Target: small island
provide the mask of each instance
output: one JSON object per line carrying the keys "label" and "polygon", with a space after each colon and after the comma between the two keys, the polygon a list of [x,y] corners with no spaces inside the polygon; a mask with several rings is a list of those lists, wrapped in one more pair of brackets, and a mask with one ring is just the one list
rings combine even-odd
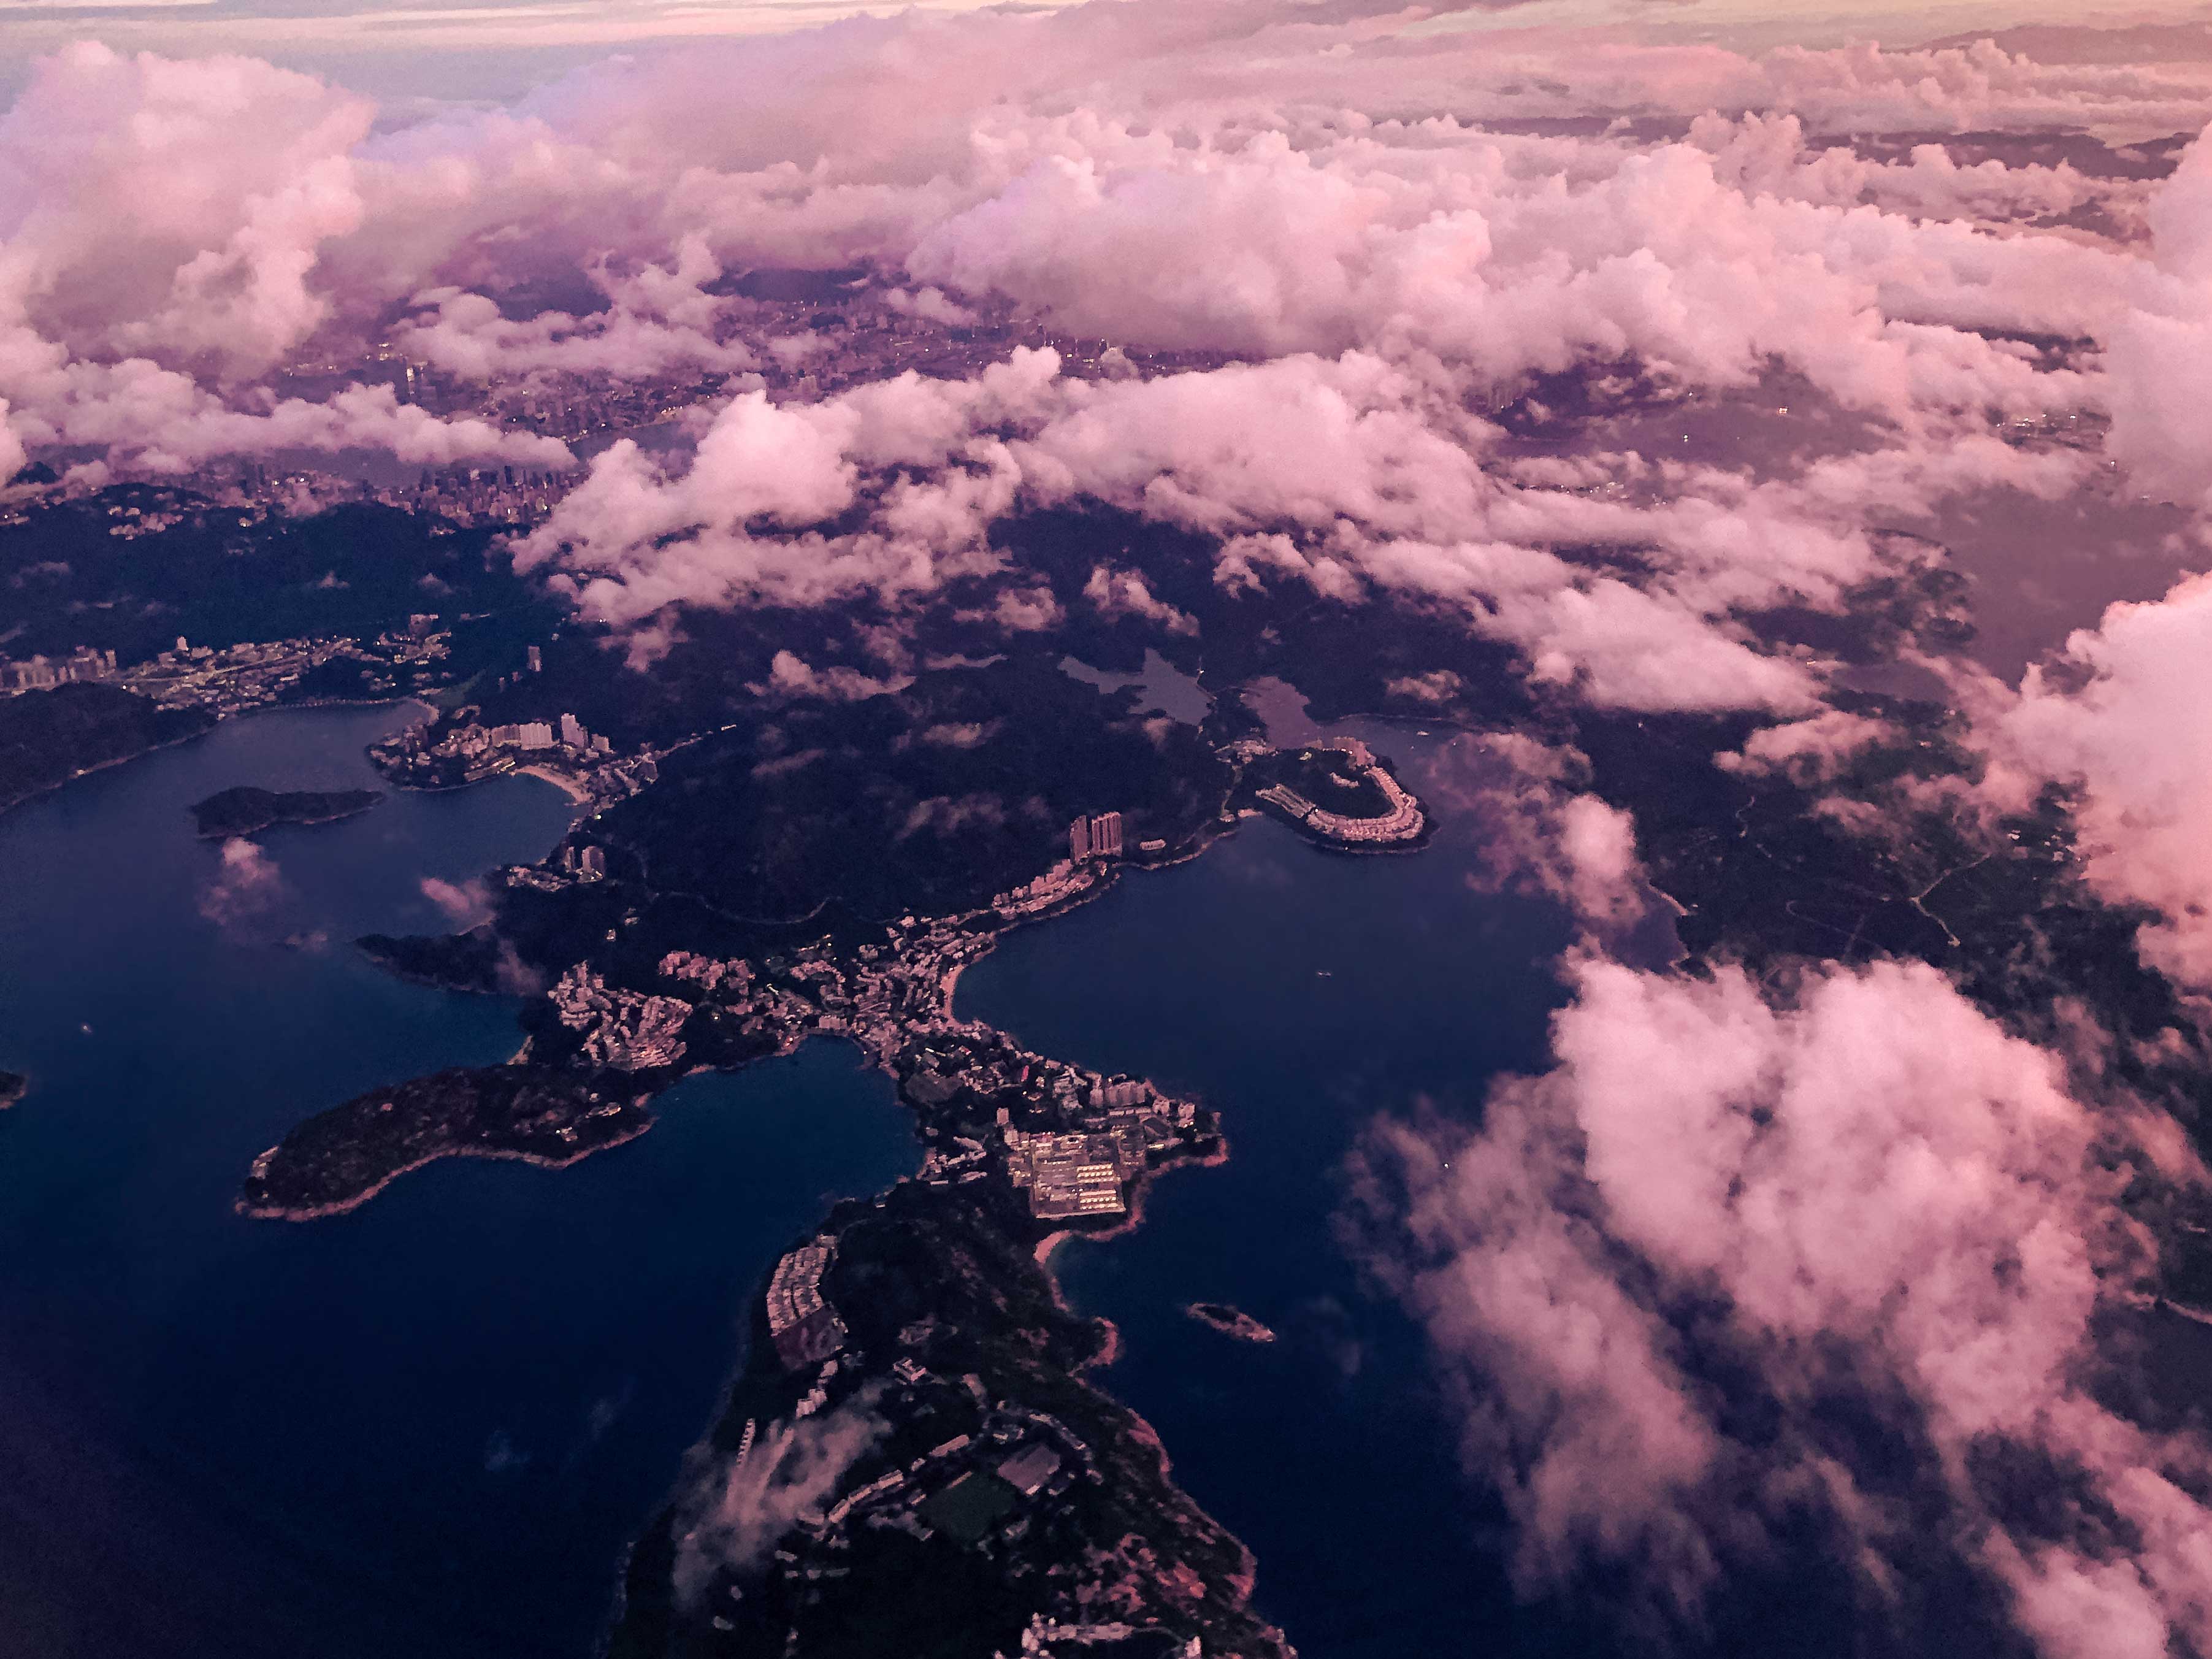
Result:
{"label": "small island", "polygon": [[563,1165],[644,1133],[653,1116],[627,1090],[614,1090],[590,1075],[522,1064],[477,1068],[453,1068],[392,1087],[370,1091],[305,1121],[255,1161],[236,1205],[240,1212],[258,1218],[302,1220],[343,1212],[360,1206],[400,1175],[447,1156],[512,1158],[550,1166]]}
{"label": "small island", "polygon": [[1189,1316],[1224,1334],[1240,1340],[1255,1343],[1271,1343],[1276,1340],[1276,1334],[1272,1328],[1243,1311],[1227,1304],[1208,1302],[1198,1302],[1188,1305],[1186,1310]]}
{"label": "small island", "polygon": [[221,839],[250,836],[278,824],[311,825],[335,821],[366,811],[383,799],[382,792],[369,790],[279,793],[246,785],[224,790],[191,806],[201,838]]}
{"label": "small island", "polygon": [[22,1074],[0,1070],[0,1111],[16,1104],[27,1092],[29,1079]]}

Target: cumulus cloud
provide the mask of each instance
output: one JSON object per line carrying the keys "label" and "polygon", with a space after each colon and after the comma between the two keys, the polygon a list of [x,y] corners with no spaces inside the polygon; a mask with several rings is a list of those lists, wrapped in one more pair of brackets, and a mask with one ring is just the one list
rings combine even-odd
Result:
{"label": "cumulus cloud", "polygon": [[903,689],[913,682],[908,675],[878,679],[842,664],[819,670],[789,651],[777,651],[772,659],[769,682],[750,688],[758,695],[787,697],[811,697],[836,702],[859,701]]}
{"label": "cumulus cloud", "polygon": [[918,801],[908,811],[896,837],[901,841],[926,830],[939,837],[952,838],[976,828],[997,828],[1005,825],[1006,815],[1004,801],[995,796],[971,793],[958,797],[934,796]]}
{"label": "cumulus cloud", "polygon": [[827,1506],[848,1469],[880,1440],[884,1425],[873,1409],[880,1388],[873,1385],[822,1417],[775,1422],[761,1434],[747,1455],[709,1472],[691,1496],[678,1526],[673,1583],[679,1601],[695,1603],[720,1569],[741,1572],[762,1561],[777,1540],[808,1511]]}
{"label": "cumulus cloud", "polygon": [[264,915],[282,899],[287,890],[277,862],[256,842],[240,836],[224,841],[217,869],[203,890],[198,902],[200,915],[227,930]]}
{"label": "cumulus cloud", "polygon": [[2212,369],[2212,145],[2201,137],[2184,154],[2172,176],[2160,187],[2148,207],[2154,260],[2130,273],[2133,304],[2117,319],[2108,340],[2112,453],[2124,462],[2143,489],[2198,507],[2212,506],[2212,482],[2203,460],[2212,441],[2212,418],[2197,392]]}
{"label": "cumulus cloud", "polygon": [[1129,618],[1158,625],[1170,634],[1194,635],[1199,631],[1196,620],[1153,595],[1141,574],[1129,571],[1118,571],[1102,565],[1094,567],[1084,589],[1084,596],[1102,619],[1110,621]]}
{"label": "cumulus cloud", "polygon": [[1505,733],[1461,738],[1440,752],[1421,785],[1425,792],[1447,801],[1477,824],[1484,887],[1530,886],[1565,902],[1584,929],[1607,936],[1632,927],[1646,915],[1648,886],[1631,816],[1576,787],[1587,781],[1588,760],[1576,751],[1549,747],[1525,736]]}
{"label": "cumulus cloud", "polygon": [[1890,736],[1892,729],[1881,720],[1832,708],[1811,718],[1762,727],[1746,739],[1740,750],[1717,755],[1715,763],[1723,770],[1749,775],[1774,771],[1804,787],[1832,779],[1857,753]]}
{"label": "cumulus cloud", "polygon": [[2151,908],[2159,916],[2137,934],[2145,958],[2193,988],[2212,989],[2212,847],[2205,837],[2212,816],[2212,770],[2204,764],[2212,738],[2212,577],[2185,580],[2159,602],[2113,605],[2097,629],[2075,632],[2055,667],[2031,666],[2016,704],[1995,717],[1991,741],[2018,778],[2055,781],[2071,788],[2084,874],[2109,899]]}
{"label": "cumulus cloud", "polygon": [[[1734,968],[1689,980],[1585,958],[1574,969],[1576,1000],[1554,1020],[1555,1069],[1497,1087],[1477,1131],[1434,1122],[1378,1127],[1362,1158],[1369,1238],[1385,1275],[1425,1323],[1465,1407],[1469,1463],[1504,1488],[1516,1525],[1516,1569],[1524,1589],[1558,1588],[1594,1565],[1632,1563],[1659,1599],[1689,1617],[1725,1570],[1772,1556],[1790,1527],[1813,1518],[1880,1607],[1896,1577],[1948,1550],[2000,1590],[2038,1651],[2068,1659],[2200,1648],[2212,1634],[2205,1447],[2195,1436],[2160,1437],[2115,1413],[2097,1393],[2094,1322],[2129,1292],[2148,1248],[2111,1203],[2136,1154],[2068,1091],[2058,1059],[2006,1034],[1924,965],[1809,970],[1787,992],[1765,990]],[[2030,1505],[2005,1471],[2038,1469]]]}
{"label": "cumulus cloud", "polygon": [[[988,526],[1019,509],[1096,500],[1222,539],[1224,586],[1299,580],[1346,603],[1386,590],[1443,602],[1519,652],[1537,679],[1609,707],[1817,713],[1820,668],[1760,648],[1739,618],[1764,605],[1831,606],[1893,557],[1864,524],[1995,485],[2051,496],[2094,474],[2093,457],[2001,440],[2002,423],[2112,411],[2115,447],[2148,478],[2185,473],[2191,295],[2197,162],[2151,199],[2132,181],[1919,143],[1877,153],[1839,134],[2202,124],[2212,104],[2187,73],[2033,60],[1991,47],[1741,53],[1533,29],[1480,52],[1369,9],[1139,5],[877,21],[580,70],[514,107],[386,122],[357,94],[244,58],[190,64],[75,47],[43,62],[0,129],[0,448],[94,450],[116,472],[188,473],[231,453],[383,451],[406,464],[570,465],[563,446],[492,418],[436,415],[374,386],[314,403],[278,395],[265,376],[284,361],[382,343],[471,384],[700,377],[672,447],[614,441],[517,555],[589,618],[633,630],[635,658],[649,662],[684,605],[819,605],[867,592],[898,606],[1005,567]],[[1607,496],[1561,459],[1515,453],[1492,417],[1547,376],[1747,399],[1778,372],[1875,440],[1757,478],[1637,442]],[[835,365],[832,331],[763,332],[729,276],[762,264],[867,269],[901,325],[958,327],[1011,313],[1029,331],[1108,336],[1092,379],[1030,349],[959,380],[905,374],[817,397],[771,396],[749,373],[793,357]],[[981,604],[1009,632],[1058,626],[1060,604],[1027,579]],[[1096,606],[1188,631],[1142,581],[1103,565]],[[2156,268],[2120,239],[2047,225],[2090,209],[2157,229]],[[1515,122],[1627,111],[1663,137],[1509,130]],[[1179,347],[1212,360],[1168,373],[1148,354]],[[843,118],[864,86],[879,119]]]}
{"label": "cumulus cloud", "polygon": [[419,885],[423,896],[437,907],[450,926],[458,931],[475,927],[489,917],[492,908],[489,891],[482,880],[471,880],[456,884],[434,877],[423,878]]}

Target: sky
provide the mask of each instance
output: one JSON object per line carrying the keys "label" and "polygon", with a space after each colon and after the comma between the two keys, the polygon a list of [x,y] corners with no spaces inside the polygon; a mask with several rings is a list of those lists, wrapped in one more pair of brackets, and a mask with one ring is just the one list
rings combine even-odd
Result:
{"label": "sky", "polygon": [[[510,100],[548,77],[611,51],[650,49],[655,43],[787,31],[852,16],[890,17],[908,11],[952,13],[991,9],[992,0],[914,0],[911,5],[859,4],[848,0],[422,0],[409,5],[358,0],[153,0],[134,4],[100,0],[0,0],[0,94],[21,85],[32,57],[74,40],[97,39],[122,50],[183,55],[244,52],[323,73],[384,96]],[[1528,3],[1461,7],[1442,3],[1407,7],[1404,27],[1487,31],[1542,27],[1600,28],[1613,38],[1707,40],[1753,49],[1788,43],[1828,45],[1869,38],[1897,46],[2033,24],[2115,26],[2203,22],[2212,12],[2205,3],[2131,4],[2113,1],[1963,0],[1925,5],[1888,0],[1792,5],[1771,0],[1528,0]],[[1066,0],[1034,0],[1018,9],[1043,9]]]}

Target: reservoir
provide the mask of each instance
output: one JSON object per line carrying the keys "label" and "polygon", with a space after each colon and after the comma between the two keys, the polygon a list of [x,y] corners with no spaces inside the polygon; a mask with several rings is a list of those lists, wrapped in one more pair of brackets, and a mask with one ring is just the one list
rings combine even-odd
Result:
{"label": "reservoir", "polygon": [[[1546,1067],[1547,1019],[1565,995],[1553,967],[1570,933],[1565,914],[1550,901],[1491,890],[1473,819],[1451,804],[1476,767],[1472,739],[1352,724],[1437,811],[1438,833],[1422,854],[1361,857],[1316,849],[1272,819],[1253,818],[1199,860],[1158,872],[1132,872],[1100,900],[1048,926],[1015,931],[960,980],[957,1012],[1008,1028],[1033,1049],[1102,1069],[1144,1075],[1220,1109],[1232,1152],[1225,1165],[1168,1174],[1149,1193],[1142,1225],[1126,1237],[1062,1243],[1053,1267],[1077,1309],[1113,1319],[1124,1337],[1121,1358],[1096,1378],[1155,1425],[1185,1488],[1258,1557],[1257,1604],[1307,1659],[1398,1659],[1406,1653],[1585,1653],[1607,1650],[1601,1630],[1571,1630],[1562,1612],[1518,1609],[1504,1580],[1500,1518],[1457,1467],[1455,1420],[1432,1388],[1421,1334],[1361,1273],[1337,1236],[1347,1152],[1375,1115],[1426,1109],[1473,1121],[1492,1077]],[[1240,1342],[1188,1316],[1198,1300],[1229,1303],[1275,1330],[1273,1344]],[[1278,741],[1297,741],[1295,709],[1266,707]]]}
{"label": "reservoir", "polygon": [[0,1065],[32,1075],[29,1096],[0,1117],[0,1607],[3,1659],[438,1656],[582,1659],[595,1648],[627,1545],[668,1492],[738,1354],[738,1310],[779,1252],[837,1194],[873,1192],[915,1164],[905,1115],[850,1048],[823,1043],[736,1077],[700,1076],[664,1096],[652,1133],[565,1170],[453,1161],[409,1176],[355,1214],[303,1226],[241,1219],[230,1204],[247,1164],[301,1118],[369,1087],[448,1065],[498,1063],[517,1047],[511,1005],[399,983],[362,962],[347,943],[362,933],[444,930],[423,881],[463,884],[503,862],[536,860],[566,830],[571,808],[551,785],[516,777],[445,795],[398,793],[346,822],[269,831],[244,872],[195,836],[187,805],[231,785],[325,790],[381,787],[361,752],[408,717],[387,708],[270,713],[228,722],[203,739],[82,779],[0,817]]}

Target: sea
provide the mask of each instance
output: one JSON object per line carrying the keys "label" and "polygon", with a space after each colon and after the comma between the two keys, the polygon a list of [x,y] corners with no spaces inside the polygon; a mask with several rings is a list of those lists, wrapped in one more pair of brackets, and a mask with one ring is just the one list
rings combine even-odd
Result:
{"label": "sea", "polygon": [[194,832],[188,805],[231,785],[325,789],[380,787],[362,751],[410,717],[392,707],[265,713],[228,722],[204,738],[87,776],[0,817],[0,1066],[31,1075],[27,1097],[0,1117],[0,1654],[9,1659],[551,1659],[592,1653],[614,1601],[625,1549],[669,1491],[739,1356],[741,1306],[784,1247],[811,1226],[831,1195],[876,1191],[918,1162],[904,1113],[851,1048],[826,1042],[738,1075],[694,1078],[661,1098],[659,1124],[641,1140],[557,1172],[507,1162],[450,1161],[408,1176],[355,1214],[302,1225],[241,1218],[231,1203],[250,1161],[299,1120],[368,1088],[446,1066],[501,1062],[519,1046],[511,1004],[401,983],[368,965],[347,943],[364,933],[444,930],[426,879],[460,887],[501,863],[540,858],[568,828],[573,807],[552,785],[515,777],[451,793],[396,793],[357,818],[267,832],[248,875]]}
{"label": "sea", "polygon": [[[195,838],[188,804],[226,787],[378,787],[362,750],[409,717],[390,708],[262,713],[0,814],[0,1064],[33,1079],[0,1135],[0,1657],[282,1656],[588,1658],[612,1607],[625,1548],[669,1491],[738,1359],[744,1299],[834,1194],[873,1191],[915,1166],[916,1149],[887,1083],[829,1042],[736,1076],[694,1078],[665,1097],[650,1134],[563,1170],[456,1159],[409,1175],[354,1214],[304,1225],[243,1219],[231,1203],[246,1165],[295,1122],[368,1087],[447,1065],[497,1063],[518,1044],[511,1004],[397,982],[349,948],[362,933],[441,930],[487,869],[543,855],[575,810],[549,784],[514,777],[447,794],[396,793],[355,819],[268,831],[255,858]],[[1189,863],[1127,877],[1075,914],[1014,932],[961,980],[957,1006],[1045,1052],[1197,1096],[1223,1113],[1231,1157],[1159,1180],[1133,1234],[1063,1247],[1053,1262],[1073,1304],[1121,1328],[1121,1357],[1097,1376],[1157,1426],[1186,1489],[1255,1550],[1258,1604],[1307,1657],[1593,1651],[1568,1614],[1519,1609],[1504,1581],[1502,1517],[1457,1460],[1454,1420],[1413,1328],[1340,1242],[1346,1155],[1377,1115],[1429,1110],[1473,1120],[1496,1075],[1541,1068],[1569,921],[1551,900],[1499,883],[1458,793],[1481,769],[1470,737],[1352,724],[1443,811],[1435,842],[1417,855],[1348,857],[1255,817]],[[1195,1300],[1230,1303],[1275,1330],[1273,1344],[1242,1343],[1188,1316]],[[1284,741],[1312,731],[1286,686],[1255,698]],[[1145,699],[1183,708],[1190,688],[1148,661]]]}
{"label": "sea", "polygon": [[[1432,1375],[1420,1330],[1373,1281],[1344,1236],[1350,1155],[1377,1116],[1432,1113],[1474,1123],[1493,1079],[1545,1068],[1549,1018],[1566,997],[1554,965],[1571,929],[1559,904],[1498,881],[1473,814],[1455,807],[1487,771],[1472,737],[1351,721],[1328,729],[1364,738],[1439,812],[1435,839],[1419,854],[1353,855],[1317,848],[1270,817],[1252,817],[1198,859],[1158,872],[1131,872],[1102,898],[1049,924],[1014,931],[960,980],[955,1012],[1008,1029],[1031,1048],[1102,1070],[1140,1075],[1220,1111],[1231,1152],[1224,1164],[1169,1172],[1148,1193],[1139,1227],[1105,1241],[1066,1240],[1051,1259],[1064,1294],[1077,1310],[1115,1322],[1121,1355],[1096,1378],[1157,1429],[1180,1485],[1256,1554],[1255,1605],[1307,1659],[1403,1659],[1404,1655],[1576,1655],[1607,1650],[1604,1629],[1558,1607],[1522,1607],[1504,1575],[1510,1544],[1498,1505],[1461,1465],[1455,1412]],[[1279,744],[1316,733],[1289,687],[1269,684],[1255,697]],[[1199,1301],[1233,1305],[1275,1333],[1271,1344],[1238,1340],[1190,1316]]]}

